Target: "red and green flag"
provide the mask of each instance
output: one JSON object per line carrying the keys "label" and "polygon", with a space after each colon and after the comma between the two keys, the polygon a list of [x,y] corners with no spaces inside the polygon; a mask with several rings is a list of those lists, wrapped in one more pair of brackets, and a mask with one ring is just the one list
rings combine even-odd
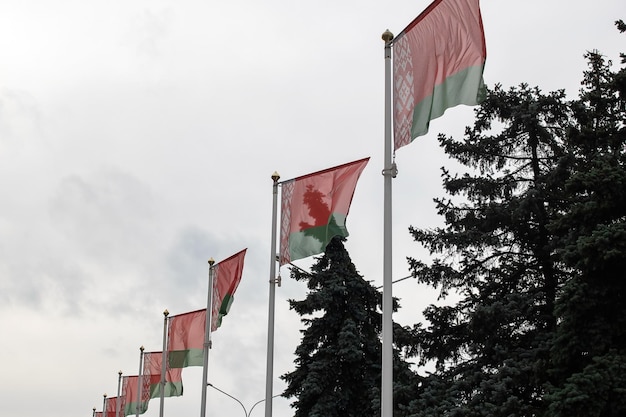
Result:
{"label": "red and green flag", "polygon": [[168,324],[168,359],[170,368],[182,368],[190,366],[203,366],[203,354],[205,334],[206,318],[206,309],[195,311],[170,317]]}
{"label": "red and green flag", "polygon": [[[124,400],[124,410],[123,415],[126,416],[146,413],[150,396],[150,382],[149,378],[145,378],[142,376],[124,376],[122,380],[122,389]],[[141,382],[141,387],[137,386]]]}
{"label": "red and green flag", "polygon": [[395,150],[410,143],[417,137],[427,133],[430,121],[443,115],[446,109],[462,104],[475,105],[481,101],[484,95],[483,71],[486,58],[486,49],[479,0],[435,0],[393,40],[394,128],[394,142]]}
{"label": "red and green flag", "polygon": [[295,260],[322,253],[332,238],[336,236],[347,237],[346,220],[358,179],[370,158],[365,158],[356,161],[286,181],[282,183],[280,258],[280,266]]}
{"label": "red and green flag", "polygon": [[[160,398],[160,385],[162,369],[162,362],[163,352],[146,352],[143,358],[143,377],[149,379],[150,398]],[[164,393],[164,397],[173,397],[183,395],[182,374],[182,368],[171,368],[166,363]]]}
{"label": "red and green flag", "polygon": [[213,281],[212,314],[211,332],[215,331],[221,325],[222,319],[228,312],[234,299],[234,294],[241,280],[244,260],[247,249],[245,249],[220,262],[214,266]]}
{"label": "red and green flag", "polygon": [[124,416],[124,396],[119,397],[110,397],[106,399],[106,411],[103,417],[115,417],[119,406],[119,416],[122,417]]}

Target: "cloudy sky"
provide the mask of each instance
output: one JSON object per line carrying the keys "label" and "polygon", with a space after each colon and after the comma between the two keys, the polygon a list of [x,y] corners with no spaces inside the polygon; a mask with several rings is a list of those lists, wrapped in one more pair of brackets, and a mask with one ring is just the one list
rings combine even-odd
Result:
{"label": "cloudy sky", "polygon": [[[230,0],[226,2],[186,0],[3,0],[0,4],[0,346],[4,361],[0,390],[0,415],[14,417],[87,417],[102,406],[102,394],[116,395],[118,372],[137,374],[140,345],[151,351],[161,350],[163,310],[178,314],[205,307],[209,257],[220,260],[248,247],[243,278],[230,314],[215,335],[210,357],[209,381],[241,400],[247,409],[264,397],[271,220],[271,174],[277,170],[284,180],[368,156],[370,160],[357,187],[347,225],[351,235],[346,245],[358,270],[377,285],[382,285],[382,194],[384,61],[381,35],[387,28],[397,34],[429,4],[429,0],[359,1]],[[571,96],[579,90],[585,51],[597,48],[616,63],[625,43],[612,21],[625,17],[623,0],[573,1],[564,2],[483,0],[481,4],[487,43],[486,84],[512,86],[525,82],[548,91],[565,88]],[[397,152],[399,175],[393,182],[394,278],[407,276],[406,256],[427,258],[428,254],[410,240],[407,226],[430,227],[439,224],[431,198],[441,195],[439,168],[448,162],[434,140],[439,131],[458,136],[473,119],[473,109],[460,106],[432,123],[430,133]],[[288,268],[282,268],[283,284],[276,292],[275,395],[285,387],[278,376],[293,369],[293,353],[299,341],[300,322],[285,300],[304,298],[306,287],[289,279]],[[393,318],[406,325],[420,321],[420,310],[437,299],[434,292],[407,279],[393,287],[404,308]],[[185,395],[165,401],[165,415],[195,415],[200,409],[201,368],[184,369]],[[209,389],[207,415],[243,416],[241,406],[221,393]],[[289,399],[274,399],[274,416],[290,417]],[[146,417],[158,416],[158,401],[152,400]],[[252,416],[263,416],[263,404],[256,407]],[[312,264],[309,258],[296,263],[305,268]]]}

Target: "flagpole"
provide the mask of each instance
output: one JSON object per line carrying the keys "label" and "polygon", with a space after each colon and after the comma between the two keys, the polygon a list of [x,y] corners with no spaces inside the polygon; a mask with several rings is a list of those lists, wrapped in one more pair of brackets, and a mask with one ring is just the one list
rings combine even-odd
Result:
{"label": "flagpole", "polygon": [[121,405],[120,396],[121,384],[122,376],[122,372],[121,369],[118,373],[118,387],[117,391],[116,408],[116,412],[115,416],[118,417],[119,417],[120,405]]}
{"label": "flagpole", "polygon": [[107,394],[103,394],[103,417],[108,417],[107,414],[108,414],[106,410]]}
{"label": "flagpole", "polygon": [[166,308],[163,313],[164,317],[163,340],[161,367],[160,390],[160,411],[159,416],[162,417],[164,416],[164,398],[166,378],[167,352],[167,335],[168,319],[169,313]]}
{"label": "flagpole", "polygon": [[212,311],[212,305],[214,286],[214,259],[210,258],[208,262],[209,264],[209,276],[208,291],[206,312],[205,331],[205,336],[203,354],[203,371],[202,388],[201,411],[200,416],[205,417],[206,411],[207,384],[208,382],[208,366],[209,350],[211,346]]}
{"label": "flagpole", "polygon": [[266,374],[265,417],[272,417],[273,381],[273,367],[274,345],[274,326],[275,304],[275,288],[277,281],[275,277],[276,273],[276,267],[277,215],[278,187],[278,181],[280,177],[278,173],[274,172],[271,177],[273,181],[273,197],[272,208],[270,262],[269,296],[268,323],[267,353]]}
{"label": "flagpole", "polygon": [[140,356],[138,376],[137,398],[136,407],[136,417],[138,417],[140,413],[140,409],[142,397],[142,380],[143,374],[142,370],[143,366],[143,358],[144,346],[140,346]]}
{"label": "flagpole", "polygon": [[384,150],[384,167],[383,171],[384,183],[383,268],[383,321],[382,330],[383,334],[382,357],[381,417],[393,417],[393,327],[392,314],[393,308],[392,285],[392,180],[397,175],[397,171],[392,152],[392,129],[391,124],[392,120],[391,77],[391,50],[393,34],[388,30],[383,33],[382,38],[385,43],[384,51],[385,67],[385,101],[384,108],[385,116],[384,135],[385,139]]}

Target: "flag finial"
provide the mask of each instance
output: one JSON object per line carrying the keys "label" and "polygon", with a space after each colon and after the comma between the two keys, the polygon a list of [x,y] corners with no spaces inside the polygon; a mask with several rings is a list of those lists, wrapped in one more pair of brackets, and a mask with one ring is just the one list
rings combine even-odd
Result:
{"label": "flag finial", "polygon": [[387,29],[382,35],[382,39],[386,42],[384,43],[388,43],[392,41],[394,37],[393,33],[391,32]]}
{"label": "flag finial", "polygon": [[166,318],[167,316],[168,318],[169,312],[166,308],[163,313],[163,314]]}
{"label": "flag finial", "polygon": [[209,265],[212,267],[214,265],[215,261],[212,257],[208,260]]}
{"label": "flag finial", "polygon": [[272,179],[275,183],[280,179],[280,174],[279,176],[278,172],[274,171],[274,172],[271,177]]}

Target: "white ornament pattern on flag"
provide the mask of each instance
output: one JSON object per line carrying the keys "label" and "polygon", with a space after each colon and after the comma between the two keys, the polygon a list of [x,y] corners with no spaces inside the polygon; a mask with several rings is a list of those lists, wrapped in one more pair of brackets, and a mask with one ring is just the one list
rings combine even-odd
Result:
{"label": "white ornament pattern on flag", "polygon": [[219,312],[221,305],[220,305],[223,300],[220,300],[220,296],[217,283],[219,278],[219,264],[214,266],[213,281],[213,287],[211,305],[211,332],[212,332],[218,329]]}
{"label": "white ornament pattern on flag", "polygon": [[415,106],[414,87],[414,73],[412,57],[410,46],[406,36],[403,36],[393,43],[393,50],[394,102],[394,115],[393,119],[394,125],[394,150],[411,143],[411,129],[413,121],[413,111]]}
{"label": "white ornament pattern on flag", "polygon": [[145,406],[147,407],[147,403],[150,399],[150,378],[145,375],[141,377],[142,382],[142,403],[146,404]]}
{"label": "white ornament pattern on flag", "polygon": [[291,217],[291,201],[295,183],[294,179],[286,182],[282,183],[281,200],[281,225],[280,244],[279,257],[280,255],[279,265],[283,265],[290,262],[289,237],[291,230],[290,231]]}

